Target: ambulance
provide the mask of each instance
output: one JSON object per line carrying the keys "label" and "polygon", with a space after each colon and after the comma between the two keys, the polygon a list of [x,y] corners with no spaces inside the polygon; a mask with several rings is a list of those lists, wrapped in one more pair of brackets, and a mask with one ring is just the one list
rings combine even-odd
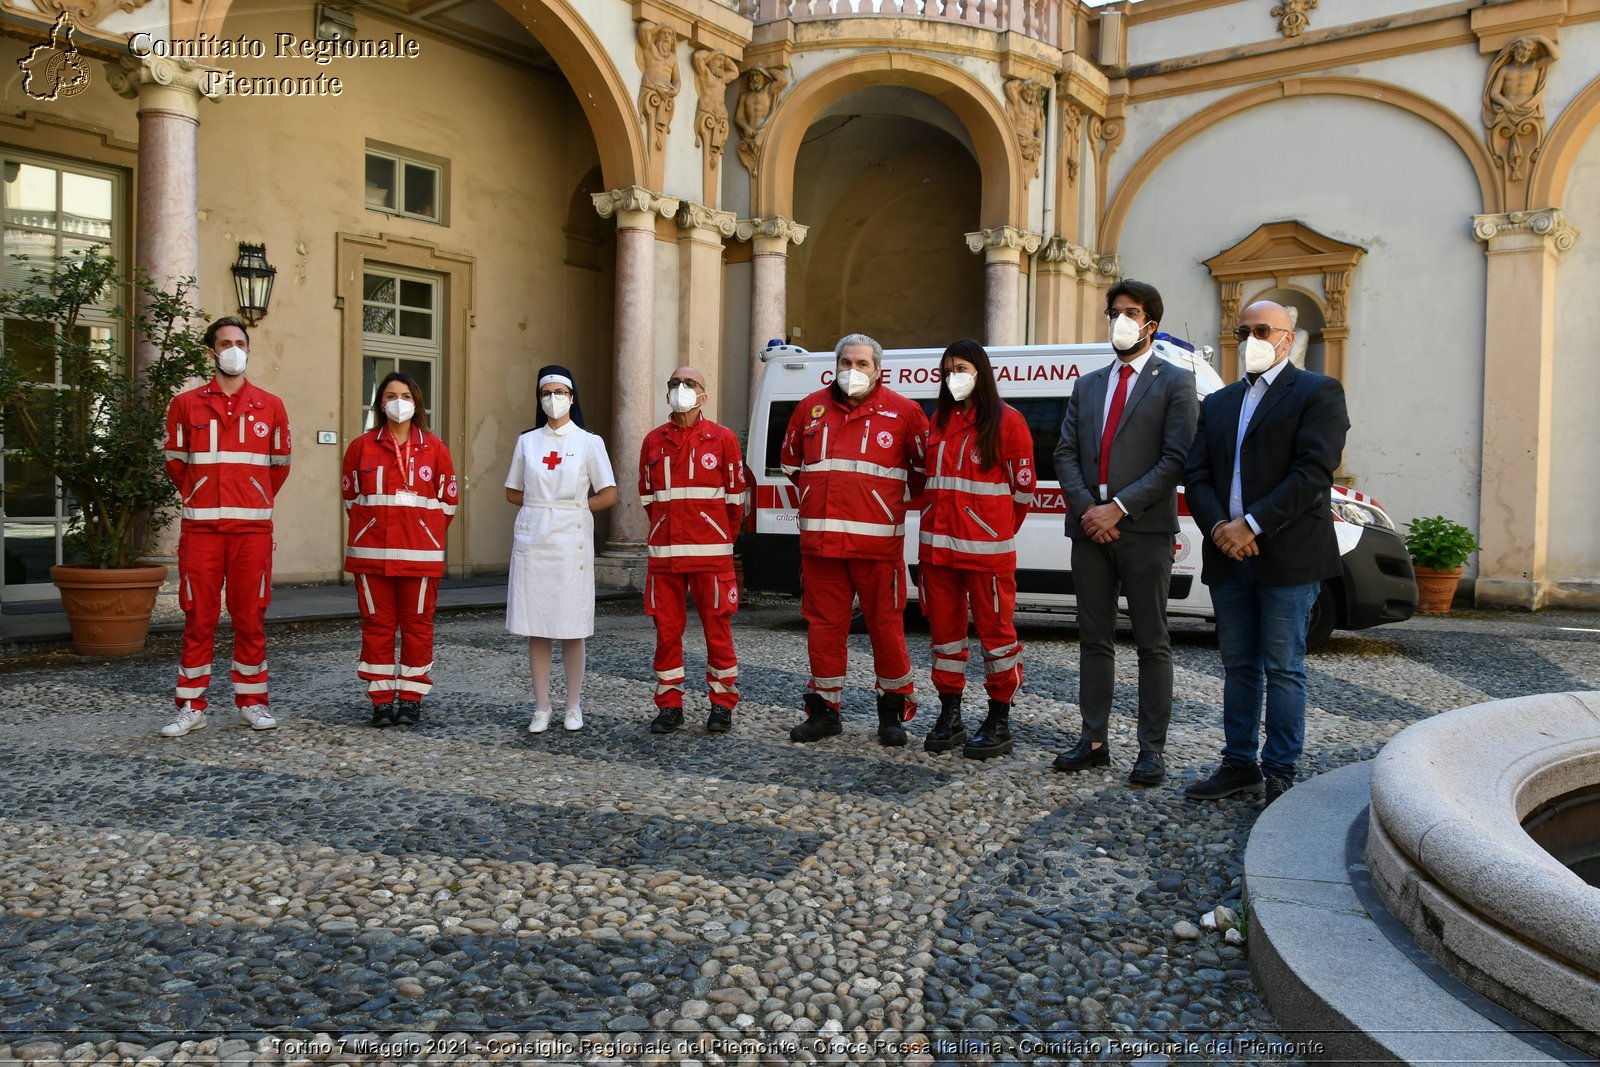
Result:
{"label": "ambulance", "polygon": [[[1032,434],[1038,478],[1033,506],[1017,536],[1017,609],[1030,611],[1073,611],[1074,601],[1069,545],[1064,533],[1065,496],[1053,475],[1055,450],[1068,399],[1077,380],[1114,360],[1109,343],[999,347],[988,349],[1002,399],[1024,414]],[[762,353],[764,370],[748,436],[747,455],[753,502],[738,547],[748,591],[799,594],[798,491],[780,470],[780,448],[790,417],[804,397],[833,381],[836,359],[832,352],[813,353],[794,345],[772,345]],[[1341,575],[1325,582],[1308,626],[1308,648],[1323,645],[1335,628],[1353,630],[1409,619],[1417,606],[1417,590],[1410,559],[1390,517],[1373,498],[1335,484],[1329,487],[1329,503],[1342,559]],[[1179,487],[1179,521],[1168,605],[1169,615],[1215,620],[1208,588],[1201,582],[1201,534],[1190,515]],[[885,351],[882,380],[897,392],[919,401],[931,417],[938,394],[941,349]],[[1194,373],[1201,397],[1225,385],[1213,367],[1182,340],[1159,334],[1153,348],[1159,357]],[[915,598],[919,513],[912,508],[906,518],[905,557],[914,579],[909,585]]]}

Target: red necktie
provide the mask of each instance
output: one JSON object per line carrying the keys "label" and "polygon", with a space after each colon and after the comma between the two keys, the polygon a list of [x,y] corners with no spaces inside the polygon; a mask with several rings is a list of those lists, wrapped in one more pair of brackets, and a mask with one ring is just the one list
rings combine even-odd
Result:
{"label": "red necktie", "polygon": [[1133,373],[1133,367],[1128,364],[1122,364],[1119,369],[1119,378],[1106,419],[1101,444],[1099,467],[1099,484],[1108,485],[1109,463],[1112,444],[1126,403],[1129,380]]}

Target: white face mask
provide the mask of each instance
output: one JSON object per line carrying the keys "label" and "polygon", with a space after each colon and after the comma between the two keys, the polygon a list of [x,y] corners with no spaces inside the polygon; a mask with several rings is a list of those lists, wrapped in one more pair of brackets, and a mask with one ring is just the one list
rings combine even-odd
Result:
{"label": "white face mask", "polygon": [[217,366],[222,373],[229,376],[236,376],[244,373],[246,367],[248,355],[244,348],[237,346],[231,346],[217,350]]}
{"label": "white face mask", "polygon": [[561,420],[567,416],[572,405],[572,397],[562,394],[547,394],[540,397],[541,408],[550,420]]}
{"label": "white face mask", "polygon": [[1119,352],[1127,352],[1137,347],[1140,343],[1143,327],[1126,314],[1118,316],[1113,322],[1110,333],[1111,345]]}
{"label": "white face mask", "polygon": [[957,402],[963,402],[971,395],[974,389],[976,379],[974,374],[966,372],[957,372],[946,375],[945,381],[952,396]]}
{"label": "white face mask", "polygon": [[1240,346],[1241,363],[1247,373],[1258,374],[1270,369],[1278,360],[1277,348],[1270,342],[1253,337],[1247,338]]}
{"label": "white face mask", "polygon": [[681,384],[668,392],[668,399],[671,410],[676,413],[686,413],[695,409],[699,404],[699,398],[695,389],[687,384]]}
{"label": "white face mask", "polygon": [[840,386],[850,398],[861,398],[869,392],[873,383],[872,377],[864,372],[852,368],[839,373],[838,378]]}
{"label": "white face mask", "polygon": [[409,399],[397,397],[389,399],[384,405],[384,410],[389,419],[397,423],[404,423],[409,421],[415,413],[415,404]]}

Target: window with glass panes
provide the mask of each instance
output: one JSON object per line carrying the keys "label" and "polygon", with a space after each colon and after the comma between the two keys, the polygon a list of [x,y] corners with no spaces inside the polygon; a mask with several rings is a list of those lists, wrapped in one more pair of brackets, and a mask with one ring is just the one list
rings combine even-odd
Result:
{"label": "window with glass panes", "polygon": [[[120,259],[125,187],[122,172],[52,158],[22,154],[0,146],[4,190],[0,192],[0,284],[9,290],[26,285],[33,268],[49,271],[65,258],[94,247]],[[75,560],[63,537],[76,509],[50,475],[7,447],[0,429],[0,592],[7,601],[53,597],[49,567]],[[61,388],[60,373],[47,342],[49,327],[16,319],[0,320],[0,340],[17,360],[23,374],[40,389]],[[78,326],[84,338],[108,344],[115,338],[109,316],[90,313]]]}
{"label": "window with glass panes", "polygon": [[389,373],[397,371],[410,375],[421,387],[429,429],[443,437],[443,406],[439,399],[442,346],[441,281],[437,276],[407,272],[369,265],[363,275],[363,344],[362,397],[365,410],[363,429],[373,429],[379,422],[371,409],[377,395],[378,383]]}
{"label": "window with glass panes", "polygon": [[365,204],[368,209],[434,222],[442,222],[443,171],[439,166],[368,148],[365,159]]}

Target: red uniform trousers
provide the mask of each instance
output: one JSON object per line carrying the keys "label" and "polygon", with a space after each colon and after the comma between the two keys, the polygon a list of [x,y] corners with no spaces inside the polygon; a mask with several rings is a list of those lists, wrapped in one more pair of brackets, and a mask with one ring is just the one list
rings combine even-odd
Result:
{"label": "red uniform trousers", "polygon": [[181,530],[178,549],[180,606],[186,615],[174,701],[180,709],[185,703],[202,712],[209,705],[205,694],[210,682],[215,636],[224,588],[234,636],[231,676],[236,706],[268,705],[268,676],[265,652],[264,617],[272,594],[271,571],[273,544],[271,531],[220,532],[186,527]]}
{"label": "red uniform trousers", "polygon": [[968,607],[985,655],[985,690],[991,699],[1010,704],[1023,679],[1022,647],[1017,638],[1013,621],[1016,587],[1014,571],[1000,574],[924,563],[919,566],[919,590],[924,613],[929,620],[933,657],[932,681],[940,694],[961,694],[965,688],[968,657]]}
{"label": "red uniform trousers", "polygon": [[803,554],[801,567],[802,613],[808,625],[807,642],[812,677],[808,686],[837,711],[844,684],[848,658],[847,644],[854,600],[859,599],[873,651],[877,693],[907,695],[905,720],[915,714],[915,703],[908,698],[915,691],[905,639],[903,613],[906,603],[906,574],[903,560],[840,558]]}
{"label": "red uniform trousers", "polygon": [[[368,695],[374,705],[399,700],[418,703],[433,687],[430,672],[433,664],[434,624],[438,578],[418,576],[389,576],[361,572],[356,576],[358,606],[361,613],[362,648],[357,675],[368,682]],[[400,637],[399,662],[395,663],[396,631]]]}
{"label": "red uniform trousers", "polygon": [[653,665],[657,680],[654,700],[657,708],[682,707],[685,675],[682,641],[686,629],[687,595],[692,593],[707,647],[707,680],[710,703],[732,710],[739,702],[737,659],[731,631],[731,618],[737,608],[738,596],[734,575],[711,572],[672,572],[662,570],[649,573],[645,598],[646,613],[652,617],[658,633]]}

